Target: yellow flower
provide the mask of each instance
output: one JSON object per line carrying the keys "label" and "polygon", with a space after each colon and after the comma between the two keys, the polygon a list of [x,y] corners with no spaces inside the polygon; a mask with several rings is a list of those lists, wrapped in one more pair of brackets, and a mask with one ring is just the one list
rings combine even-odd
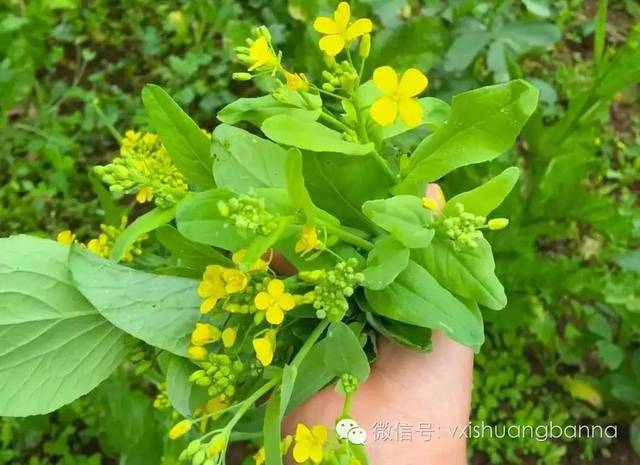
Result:
{"label": "yellow flower", "polygon": [[235,269],[225,269],[223,273],[223,278],[225,282],[225,290],[228,294],[237,293],[243,291],[247,286],[248,282],[248,278],[246,274],[239,270]]}
{"label": "yellow flower", "polygon": [[264,367],[268,366],[272,363],[276,344],[275,336],[275,332],[271,331],[267,331],[266,335],[259,338],[255,338],[252,342],[254,349],[257,358]]}
{"label": "yellow flower", "polygon": [[227,439],[225,435],[221,433],[219,433],[210,441],[207,447],[207,453],[210,457],[214,457],[220,454],[224,450],[226,445]]}
{"label": "yellow flower", "polygon": [[295,308],[295,300],[292,294],[285,292],[285,284],[279,279],[272,279],[267,286],[267,291],[262,291],[257,294],[254,301],[255,305],[258,310],[266,311],[266,318],[269,323],[279,325],[284,319],[284,312]]}
{"label": "yellow flower", "polygon": [[210,343],[217,342],[221,337],[221,333],[220,329],[210,324],[200,323],[196,323],[195,328],[191,335],[191,343],[195,346],[201,346],[205,344]]}
{"label": "yellow flower", "polygon": [[184,435],[190,431],[192,424],[190,420],[185,419],[179,422],[170,429],[169,433],[169,437],[173,440],[178,438]]}
{"label": "yellow flower", "polygon": [[303,255],[308,253],[314,250],[321,250],[324,248],[324,244],[318,239],[317,230],[314,226],[308,225],[304,225],[301,238],[297,242],[295,246],[295,252]]}
{"label": "yellow flower", "polygon": [[271,48],[267,39],[263,36],[258,38],[250,45],[249,52],[249,60],[253,63],[249,70],[250,71],[256,70],[265,71],[273,71],[278,65],[278,59]]}
{"label": "yellow flower", "polygon": [[198,288],[198,295],[204,299],[200,307],[200,311],[203,313],[208,313],[214,308],[219,299],[226,297],[227,293],[225,289],[226,288],[226,284],[223,278],[223,274],[226,268],[218,265],[209,265],[206,269],[203,275],[203,279]]}
{"label": "yellow flower", "polygon": [[287,89],[294,90],[306,91],[309,89],[309,85],[304,75],[304,74],[286,72],[285,75]]}
{"label": "yellow flower", "polygon": [[98,238],[92,239],[86,244],[87,249],[96,255],[104,258],[108,257],[110,253],[109,240],[108,236],[105,234],[99,234]]}
{"label": "yellow flower", "polygon": [[295,445],[293,451],[293,457],[297,463],[304,463],[309,459],[318,465],[323,460],[323,447],[328,437],[328,428],[324,425],[317,425],[312,427],[311,430],[306,426],[302,424],[298,424],[296,429],[295,438]]}
{"label": "yellow flower", "polygon": [[[232,260],[234,264],[239,265],[243,262],[245,258],[247,253],[247,249],[240,249],[232,255]],[[268,268],[269,264],[268,262],[260,258],[250,267],[249,271],[264,271]]]}
{"label": "yellow flower", "polygon": [[338,6],[334,13],[334,17],[318,17],[314,23],[314,28],[325,36],[320,39],[319,44],[319,48],[330,56],[335,56],[339,53],[354,39],[372,31],[372,23],[370,19],[366,18],[359,19],[352,23],[350,22],[351,16],[350,5],[346,2],[341,2]]}
{"label": "yellow flower", "polygon": [[[153,198],[153,191],[151,187],[144,187],[139,190],[139,191],[136,196],[136,200],[137,202],[142,204],[143,203],[149,202],[154,199]],[[144,136],[148,135],[150,134],[147,134]]]}
{"label": "yellow flower", "polygon": [[57,242],[58,242],[64,245],[71,245],[75,240],[76,236],[69,230],[66,230],[59,232],[56,238]]}
{"label": "yellow flower", "polygon": [[443,192],[440,186],[436,183],[429,183],[426,188],[425,193],[425,197],[422,198],[422,203],[424,207],[436,213],[440,213],[444,207],[446,200]]}
{"label": "yellow flower", "polygon": [[238,327],[227,327],[222,332],[222,339],[224,347],[228,348],[232,347],[235,343],[237,337],[237,333]]}
{"label": "yellow flower", "polygon": [[[280,447],[281,455],[286,455],[288,451],[293,440],[293,436],[287,435],[282,439]],[[262,447],[254,454],[253,458],[256,464],[257,465],[263,465],[266,459],[264,447]]]}
{"label": "yellow flower", "polygon": [[262,465],[264,464],[266,459],[264,447],[263,447],[258,450],[256,454],[252,455],[254,460],[256,465]]}
{"label": "yellow flower", "polygon": [[187,351],[187,354],[190,359],[197,360],[204,360],[206,359],[208,355],[208,351],[204,347],[198,346],[190,346]]}
{"label": "yellow flower", "polygon": [[422,120],[424,111],[420,103],[415,97],[424,91],[428,84],[428,79],[422,72],[414,68],[408,69],[399,81],[397,72],[389,66],[382,66],[375,70],[373,76],[374,84],[384,95],[374,102],[371,108],[371,115],[376,122],[383,126],[387,126],[395,122],[399,114],[405,124],[410,127],[418,125]]}

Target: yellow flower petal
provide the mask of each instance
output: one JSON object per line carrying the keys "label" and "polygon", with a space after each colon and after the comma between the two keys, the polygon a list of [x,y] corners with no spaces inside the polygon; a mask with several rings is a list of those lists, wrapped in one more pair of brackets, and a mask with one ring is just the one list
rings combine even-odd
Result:
{"label": "yellow flower petal", "polygon": [[310,445],[309,450],[309,456],[312,461],[317,464],[321,463],[323,458],[323,448],[322,444],[314,443]]}
{"label": "yellow flower petal", "polygon": [[64,245],[70,245],[74,242],[75,238],[75,234],[74,234],[69,230],[64,230],[66,231],[61,231],[57,236],[56,241]]}
{"label": "yellow flower petal", "polygon": [[311,430],[305,425],[301,423],[299,423],[296,427],[295,436],[295,440],[298,442],[308,440],[311,438]]}
{"label": "yellow flower petal", "polygon": [[254,303],[257,309],[261,310],[265,310],[269,308],[273,301],[273,299],[269,293],[262,291],[257,294],[254,300]]}
{"label": "yellow flower petal", "polygon": [[295,299],[293,295],[289,293],[284,293],[283,295],[278,298],[278,303],[282,310],[287,311],[292,310],[295,306]]}
{"label": "yellow flower petal", "polygon": [[398,114],[398,105],[396,101],[386,96],[384,96],[375,101],[370,110],[371,115],[375,122],[383,126],[387,126],[395,122]]}
{"label": "yellow flower petal", "polygon": [[315,30],[323,34],[336,34],[339,32],[337,23],[332,18],[324,17],[317,17],[313,25]]}
{"label": "yellow flower petal", "polygon": [[230,327],[223,330],[221,335],[224,347],[228,348],[232,347],[235,343],[237,335],[238,327]]}
{"label": "yellow flower petal", "polygon": [[326,53],[331,56],[335,56],[339,54],[344,48],[345,44],[345,40],[341,35],[337,34],[333,34],[331,35],[327,35],[321,38],[319,42],[319,48]]}
{"label": "yellow flower petal", "polygon": [[347,40],[350,41],[356,38],[372,31],[373,24],[371,20],[367,18],[362,18],[357,20],[347,28]]}
{"label": "yellow flower petal", "polygon": [[208,351],[203,347],[197,346],[192,346],[187,349],[187,354],[190,359],[197,360],[204,360],[206,359],[208,355]]}
{"label": "yellow flower petal", "polygon": [[285,286],[283,282],[278,279],[274,279],[269,282],[269,283],[267,287],[267,290],[271,296],[277,299],[277,298],[283,294],[285,290]]}
{"label": "yellow flower petal", "polygon": [[396,72],[392,67],[388,66],[383,66],[375,69],[373,75],[373,79],[374,83],[379,90],[385,94],[389,95],[395,93],[398,89],[398,76]]}
{"label": "yellow flower petal", "polygon": [[322,425],[316,425],[312,427],[311,432],[316,441],[323,443],[327,440],[328,436],[328,430],[326,426],[321,424]]}
{"label": "yellow flower petal", "polygon": [[403,75],[399,83],[398,92],[405,97],[412,97],[416,96],[424,91],[428,85],[428,79],[422,72],[415,68],[409,68]]}
{"label": "yellow flower petal", "polygon": [[200,312],[204,314],[209,313],[215,306],[219,298],[215,297],[209,297],[201,303],[200,308]]}
{"label": "yellow flower petal", "polygon": [[293,458],[297,463],[302,464],[306,462],[309,458],[309,444],[305,443],[296,443],[293,449]]}
{"label": "yellow flower petal", "polygon": [[424,111],[421,105],[417,99],[407,98],[399,102],[398,106],[400,115],[402,119],[406,126],[411,127],[416,126],[422,122]]}
{"label": "yellow flower petal", "polygon": [[252,341],[255,353],[257,358],[263,366],[268,366],[272,363],[273,359],[273,354],[274,348],[271,342],[268,338],[264,337],[262,338],[257,338]]}
{"label": "yellow flower petal", "polygon": [[188,432],[191,428],[192,424],[190,420],[185,419],[179,422],[170,429],[169,433],[169,437],[173,440],[178,438],[182,436]]}
{"label": "yellow flower petal", "polygon": [[349,23],[351,16],[351,12],[349,3],[343,1],[339,3],[334,13],[334,17],[338,27],[341,31],[345,31]]}
{"label": "yellow flower petal", "polygon": [[266,313],[266,317],[267,321],[271,324],[277,325],[282,323],[284,319],[284,314],[283,310],[280,306],[276,305],[272,305],[267,309]]}

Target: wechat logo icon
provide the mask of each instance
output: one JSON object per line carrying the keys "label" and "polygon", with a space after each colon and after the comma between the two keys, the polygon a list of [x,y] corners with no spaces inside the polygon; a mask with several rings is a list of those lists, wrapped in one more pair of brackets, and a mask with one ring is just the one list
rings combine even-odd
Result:
{"label": "wechat logo icon", "polygon": [[347,418],[348,419],[343,419],[338,422],[335,427],[336,433],[341,440],[348,440],[352,444],[357,445],[361,445],[365,444],[367,437],[367,432],[363,429],[358,426],[355,420]]}

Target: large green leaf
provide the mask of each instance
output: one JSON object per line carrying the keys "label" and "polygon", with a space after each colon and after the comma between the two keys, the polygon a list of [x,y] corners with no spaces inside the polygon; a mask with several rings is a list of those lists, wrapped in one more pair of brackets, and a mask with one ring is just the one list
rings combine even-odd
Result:
{"label": "large green leaf", "polygon": [[490,32],[482,30],[466,31],[455,39],[455,40],[447,51],[444,60],[444,68],[446,72],[462,71],[472,64],[476,57],[480,52],[489,42],[492,36]]}
{"label": "large green leaf", "polygon": [[163,89],[158,86],[149,84],[145,86],[142,92],[142,99],[149,118],[167,151],[178,169],[187,179],[189,183],[201,188],[209,188],[216,187],[212,172],[213,159],[210,153],[210,140],[190,117],[183,111]]}
{"label": "large green leaf", "polygon": [[337,322],[331,324],[327,332],[327,341],[332,350],[325,353],[324,364],[337,376],[347,373],[356,377],[360,383],[364,381],[368,378],[370,372],[370,368],[368,360],[358,338],[349,326],[341,322]]}
{"label": "large green leaf", "polygon": [[389,285],[408,265],[410,257],[410,250],[394,237],[390,235],[377,241],[367,258],[367,267],[363,272],[365,279],[364,286],[370,289],[379,290]]}
{"label": "large green leaf", "polygon": [[169,358],[166,373],[166,383],[167,395],[173,408],[183,416],[188,418],[192,416],[195,409],[202,406],[209,399],[207,389],[189,381],[190,375],[200,367],[185,358],[169,354]]}
{"label": "large green leaf", "polygon": [[52,241],[22,235],[0,240],[0,359],[0,416],[22,416],[47,413],[89,392],[109,376],[126,357],[132,340],[103,317],[73,285],[67,262],[69,248]]}
{"label": "large green leaf", "polygon": [[186,238],[194,242],[215,246],[227,250],[234,251],[247,246],[249,240],[238,235],[237,230],[227,218],[221,216],[218,209],[218,202],[228,200],[235,195],[226,189],[216,189],[196,194],[182,201],[178,207],[176,214],[176,221],[179,232]]}
{"label": "large green leaf", "polygon": [[306,121],[316,121],[322,112],[321,107],[322,103],[320,97],[316,95],[305,94],[306,99],[310,102],[312,108],[308,108],[307,104],[298,92],[286,92],[283,96],[282,92],[277,100],[272,94],[254,98],[240,98],[224,107],[216,116],[221,122],[232,125],[242,121],[248,121],[259,127],[268,117],[284,114],[288,115],[296,119]]}
{"label": "large green leaf", "polygon": [[503,153],[513,144],[522,128],[537,106],[538,90],[524,80],[516,80],[503,84],[486,87],[461,94],[453,98],[451,115],[444,127],[423,141],[416,149],[411,157],[410,170],[406,177],[395,189],[395,193],[419,193],[423,184],[434,181],[459,167],[491,160]]}
{"label": "large green leaf", "polygon": [[302,121],[288,115],[276,115],[265,120],[261,127],[264,134],[272,140],[281,144],[315,152],[332,152],[350,155],[365,155],[371,153],[374,149],[374,144],[360,144],[346,141],[342,133],[328,128],[318,122]]}
{"label": "large green leaf", "polygon": [[200,299],[197,294],[197,281],[186,278],[152,274],[119,265],[96,256],[80,247],[73,247],[69,260],[74,283],[82,293],[106,319],[119,328],[151,345],[182,356],[186,355],[189,339],[189,335],[200,316],[199,309]]}
{"label": "large green leaf", "polygon": [[272,393],[270,400],[267,402],[263,427],[263,438],[265,454],[265,465],[282,465],[283,463],[280,445],[281,441],[281,417],[280,413],[281,399],[281,392],[277,390]]}
{"label": "large green leaf", "polygon": [[233,262],[221,253],[211,247],[193,242],[181,235],[177,229],[169,225],[164,225],[157,229],[155,233],[157,240],[175,256],[178,260],[179,265],[192,267],[198,270],[202,270],[208,265],[213,264],[217,264],[225,266],[230,266]]}
{"label": "large green leaf", "polygon": [[316,213],[316,209],[304,182],[303,167],[303,162],[301,152],[297,149],[293,148],[288,151],[285,172],[286,170],[287,193],[288,191],[290,204],[297,210],[304,212],[307,222],[313,221]]}
{"label": "large green leaf", "polygon": [[450,240],[444,238],[436,237],[428,248],[414,250],[414,259],[426,268],[437,281],[446,288],[457,295],[476,301],[480,304],[495,310],[503,309],[506,305],[507,301],[503,286],[495,275],[495,265],[491,248],[488,242],[483,238],[476,240],[477,247],[456,250]]}
{"label": "large green leaf", "polygon": [[478,350],[484,340],[483,323],[476,313],[439,284],[429,272],[413,261],[410,261],[408,267],[398,276],[394,282],[382,290],[377,291],[366,289],[365,294],[371,309],[376,313],[390,319],[426,328],[441,330],[458,342]]}
{"label": "large green leaf", "polygon": [[501,173],[484,184],[466,192],[457,195],[450,199],[444,206],[443,213],[448,214],[456,214],[455,204],[459,203],[463,204],[465,211],[480,216],[487,216],[500,205],[511,191],[517,182],[519,177],[519,169],[515,167],[509,167]]}
{"label": "large green leaf", "polygon": [[285,187],[285,164],[287,152],[278,145],[238,128],[224,124],[217,127],[213,134],[213,141],[212,150],[215,160],[213,165],[215,180],[219,186],[240,193],[244,193],[250,190],[265,187]]}
{"label": "large green leaf", "polygon": [[346,157],[339,154],[303,152],[303,164],[305,184],[310,193],[315,205],[337,217],[343,224],[367,230],[372,230],[372,224],[362,212],[361,208],[363,203],[372,199],[378,199],[387,197],[391,182],[376,162],[370,157]]}
{"label": "large green leaf", "polygon": [[432,216],[427,209],[423,207],[421,201],[417,196],[401,195],[385,199],[368,201],[362,207],[363,213],[374,223],[395,237],[405,246],[409,248],[418,248],[427,247],[434,235],[434,230],[430,228],[432,221]]}

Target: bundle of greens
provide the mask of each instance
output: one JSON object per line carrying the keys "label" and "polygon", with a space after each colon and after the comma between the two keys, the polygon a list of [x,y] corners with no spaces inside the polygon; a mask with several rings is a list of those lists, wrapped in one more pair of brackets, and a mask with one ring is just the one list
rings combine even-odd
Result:
{"label": "bundle of greens", "polygon": [[57,241],[20,236],[0,240],[0,326],[2,330],[0,415],[21,416],[52,411],[93,389],[129,357],[138,373],[146,373],[162,387],[157,405],[171,405],[183,418],[168,432],[171,439],[192,435],[179,457],[196,465],[224,464],[229,443],[250,438],[263,447],[254,455],[255,463],[279,464],[290,449],[296,463],[367,464],[363,441],[330,431],[324,426],[298,425],[295,437],[282,437],[281,422],[286,413],[335,380],[346,401],[341,421],[350,417],[351,398],[368,375],[379,335],[416,350],[429,351],[432,329],[478,351],[485,337],[479,306],[499,311],[507,304],[504,290],[495,274],[491,248],[483,233],[508,226],[507,218],[487,218],[515,186],[519,170],[513,166],[478,187],[446,199],[437,181],[458,168],[494,159],[510,147],[537,104],[538,92],[528,83],[518,80],[457,95],[451,105],[431,97],[417,98],[428,86],[427,76],[413,67],[399,74],[389,66],[377,67],[368,81],[366,63],[371,48],[372,21],[351,18],[349,5],[342,1],[332,17],[318,17],[314,23],[326,68],[316,83],[300,71],[285,68],[286,57],[273,48],[268,30],[261,26],[236,54],[248,70],[232,75],[238,81],[256,80],[271,92],[258,98],[239,98],[218,113],[221,124],[210,134],[197,126],[161,88],[149,84],[141,96],[156,134],[128,131],[122,141],[120,155],[109,164],[94,169],[117,199],[132,194],[138,203],[156,205],[127,226],[127,218],[102,226],[100,235],[81,244],[70,230],[59,233]]}

